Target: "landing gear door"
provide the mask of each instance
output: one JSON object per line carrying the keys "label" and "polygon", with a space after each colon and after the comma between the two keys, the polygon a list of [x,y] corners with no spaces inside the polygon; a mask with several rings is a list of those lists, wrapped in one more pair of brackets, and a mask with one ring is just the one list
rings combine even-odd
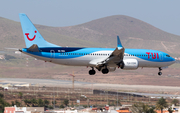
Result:
{"label": "landing gear door", "polygon": [[50,50],[50,56],[51,58],[55,58],[55,51],[54,50]]}

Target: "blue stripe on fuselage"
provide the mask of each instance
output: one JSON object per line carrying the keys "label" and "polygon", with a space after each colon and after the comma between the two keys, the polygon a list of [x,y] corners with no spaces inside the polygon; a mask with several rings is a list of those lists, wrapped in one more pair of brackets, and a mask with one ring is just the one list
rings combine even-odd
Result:
{"label": "blue stripe on fuselage", "polygon": [[51,48],[40,48],[41,52],[51,52],[49,51],[54,50],[56,54],[57,53],[65,51],[66,52],[71,52],[76,51],[81,49],[85,49],[83,48],[74,48],[70,47],[72,48],[66,47],[60,47],[62,48],[57,47],[53,47]]}
{"label": "blue stripe on fuselage", "polygon": [[[83,48],[65,47],[54,47],[50,48],[40,48],[38,49],[42,52],[31,52],[27,51],[27,48],[25,48],[24,47],[23,52],[26,52],[30,54],[37,55],[43,57],[51,58],[52,53],[49,51],[52,51],[53,49],[55,57],[53,58],[60,59],[67,59],[76,58],[80,57],[85,56],[88,54],[91,54],[95,52],[99,52],[99,53],[103,51],[109,51],[106,55],[108,58],[107,54],[113,53],[112,52],[116,49],[114,48]],[[155,50],[141,49],[125,49],[125,55],[129,56],[132,60],[134,56],[135,57],[148,61],[157,62],[165,62],[174,61],[174,59],[170,57],[166,57],[167,54],[163,52]],[[93,58],[93,55],[92,56]]]}
{"label": "blue stripe on fuselage", "polygon": [[37,55],[43,57],[51,58],[52,54],[51,52],[54,52],[56,60],[57,59],[67,59],[76,58],[84,56],[88,54],[91,54],[95,52],[109,51],[110,54],[114,49],[108,48],[80,48],[64,47],[56,47],[58,48],[54,47],[56,48],[39,48],[40,52],[31,52],[26,50],[29,48],[26,48],[22,49],[22,51],[30,54]]}

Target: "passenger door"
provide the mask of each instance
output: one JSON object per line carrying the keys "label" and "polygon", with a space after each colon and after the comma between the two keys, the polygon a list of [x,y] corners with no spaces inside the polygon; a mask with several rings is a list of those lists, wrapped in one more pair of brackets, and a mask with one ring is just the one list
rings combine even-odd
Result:
{"label": "passenger door", "polygon": [[55,58],[55,51],[54,50],[50,50],[50,56],[51,58]]}

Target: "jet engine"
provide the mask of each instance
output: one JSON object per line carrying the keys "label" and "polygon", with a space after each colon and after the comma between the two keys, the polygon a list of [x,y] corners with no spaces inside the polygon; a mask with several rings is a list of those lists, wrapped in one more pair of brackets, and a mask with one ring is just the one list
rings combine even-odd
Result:
{"label": "jet engine", "polygon": [[138,68],[138,61],[135,59],[124,59],[123,61],[124,65],[123,65],[122,69],[129,70],[134,70]]}

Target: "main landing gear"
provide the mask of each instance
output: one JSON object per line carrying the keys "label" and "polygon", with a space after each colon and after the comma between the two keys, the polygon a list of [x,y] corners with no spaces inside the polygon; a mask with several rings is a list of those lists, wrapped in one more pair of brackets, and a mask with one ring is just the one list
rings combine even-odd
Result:
{"label": "main landing gear", "polygon": [[[89,70],[89,75],[95,75],[96,71],[95,72],[94,68],[93,66],[91,70]],[[103,68],[105,69],[102,69],[102,73],[104,74],[108,74],[109,73],[109,69],[107,68]],[[100,71],[101,69],[97,69]]]}
{"label": "main landing gear", "polygon": [[163,69],[160,67],[159,66],[159,70],[158,75],[161,76],[162,74],[161,70]]}
{"label": "main landing gear", "polygon": [[89,70],[89,75],[94,75],[96,72],[92,66],[92,70]]}
{"label": "main landing gear", "polygon": [[103,70],[102,68],[102,73],[105,74],[106,74],[110,71],[106,68],[104,68]]}

